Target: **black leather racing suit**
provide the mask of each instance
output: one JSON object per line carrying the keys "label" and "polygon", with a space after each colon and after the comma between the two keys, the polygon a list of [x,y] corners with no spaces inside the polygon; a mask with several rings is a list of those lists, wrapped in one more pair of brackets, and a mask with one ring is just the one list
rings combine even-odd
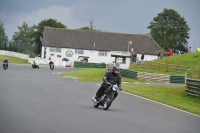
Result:
{"label": "black leather racing suit", "polygon": [[[103,95],[105,89],[107,89],[109,85],[105,82],[107,82],[111,83],[113,85],[117,84],[118,87],[121,88],[121,79],[120,75],[113,72],[107,72],[103,78],[103,82],[104,81],[99,89],[96,94],[96,97],[99,98]],[[114,98],[116,98],[118,94],[116,91]]]}
{"label": "black leather racing suit", "polygon": [[50,64],[51,65],[52,63],[53,67],[54,70],[54,64],[51,60],[49,63],[50,70],[51,68]]}

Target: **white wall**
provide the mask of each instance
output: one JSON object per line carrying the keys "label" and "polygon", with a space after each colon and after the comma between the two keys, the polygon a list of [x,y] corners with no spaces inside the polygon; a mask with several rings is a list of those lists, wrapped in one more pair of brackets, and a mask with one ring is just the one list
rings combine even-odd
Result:
{"label": "white wall", "polygon": [[[62,52],[50,52],[49,47],[46,47],[46,61],[49,62],[48,58],[51,56],[51,60],[55,63],[56,66],[60,66],[71,65],[73,66],[73,62],[75,61],[79,61],[81,60],[77,58],[80,56],[84,56],[89,57],[88,60],[88,62],[97,63],[107,63],[105,64],[113,63],[115,61],[115,57],[111,57],[111,53],[112,55],[114,54],[121,55],[123,54],[127,56],[129,53],[115,51],[109,52],[107,52],[107,56],[99,56],[99,51],[91,50],[84,50],[84,54],[77,54],[75,53],[75,49],[66,48],[62,48],[61,51]],[[129,68],[130,62],[130,58],[126,58],[126,64],[124,64],[120,63],[120,67],[125,69]],[[145,61],[150,61],[158,58],[154,55],[145,55],[144,60]],[[73,54],[72,57],[66,57],[66,51],[71,50]],[[44,56],[44,45],[42,48],[42,55],[41,57],[43,60]],[[63,62],[62,59],[65,58],[69,59],[69,61],[67,62]],[[141,54],[137,54],[137,57],[141,58]],[[61,58],[57,57],[57,55],[61,55]],[[54,56],[49,55],[51,54],[54,54]],[[118,60],[119,62],[121,61],[119,60]],[[69,64],[66,64],[67,63]]]}
{"label": "white wall", "polygon": [[[63,58],[66,58],[70,60],[71,61],[79,61],[81,60],[77,58],[80,56],[85,56],[89,57],[88,60],[88,62],[101,63],[110,63],[111,57],[110,52],[107,52],[107,56],[101,56],[97,55],[100,53],[98,51],[86,50],[84,50],[84,54],[75,54],[75,49],[66,48],[62,48],[61,50],[61,54],[60,52],[51,52],[49,51],[49,47],[47,47],[46,50],[46,60],[48,60],[49,56],[50,58],[50,55],[52,60],[56,62],[57,61],[62,61]],[[71,50],[73,53],[72,57],[68,57],[66,56],[66,52],[67,50]],[[42,57],[41,57],[43,60],[44,56],[44,47],[42,47]],[[62,56],[61,58],[57,57],[57,55],[61,55]],[[52,56],[50,54],[54,54],[54,56]]]}
{"label": "white wall", "polygon": [[19,58],[28,60],[29,59],[29,55],[19,53],[10,51],[2,50],[0,50],[0,55],[4,55],[11,56]]}
{"label": "white wall", "polygon": [[[151,61],[159,58],[158,57],[157,55],[150,55],[144,54],[144,61]],[[141,55],[143,54],[137,54],[137,58],[138,56],[140,61],[141,59]]]}

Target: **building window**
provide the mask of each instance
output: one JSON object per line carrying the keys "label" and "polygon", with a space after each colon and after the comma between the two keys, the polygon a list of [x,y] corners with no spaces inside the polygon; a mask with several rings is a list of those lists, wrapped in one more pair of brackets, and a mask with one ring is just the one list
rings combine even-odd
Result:
{"label": "building window", "polygon": [[99,56],[107,56],[107,52],[103,51],[99,51]]}
{"label": "building window", "polygon": [[49,50],[51,52],[57,52],[61,53],[61,48],[54,48],[50,47]]}
{"label": "building window", "polygon": [[79,49],[75,49],[75,53],[78,54],[84,54],[84,50]]}

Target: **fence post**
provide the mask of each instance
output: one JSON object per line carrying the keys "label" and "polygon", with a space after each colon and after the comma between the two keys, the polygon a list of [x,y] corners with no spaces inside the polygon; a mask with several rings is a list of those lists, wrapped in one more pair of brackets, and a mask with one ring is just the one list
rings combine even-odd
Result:
{"label": "fence post", "polygon": [[187,82],[187,73],[185,73],[185,85]]}

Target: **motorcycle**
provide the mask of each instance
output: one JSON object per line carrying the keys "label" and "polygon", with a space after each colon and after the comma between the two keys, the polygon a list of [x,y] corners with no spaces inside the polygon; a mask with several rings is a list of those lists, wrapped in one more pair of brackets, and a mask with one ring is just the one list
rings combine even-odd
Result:
{"label": "motorcycle", "polygon": [[96,109],[99,105],[103,106],[103,109],[106,110],[110,107],[114,99],[114,94],[115,96],[116,91],[120,91],[119,87],[117,85],[113,85],[109,83],[106,83],[110,86],[104,91],[104,93],[98,102],[95,98],[94,96],[92,99],[92,101],[94,102],[94,106]]}
{"label": "motorcycle", "polygon": [[53,64],[50,64],[50,68],[53,72],[54,66]]}
{"label": "motorcycle", "polygon": [[6,62],[4,62],[3,65],[4,70],[8,69],[8,63]]}
{"label": "motorcycle", "polygon": [[39,65],[37,64],[34,65],[33,63],[32,66],[33,69],[38,68],[39,70]]}

